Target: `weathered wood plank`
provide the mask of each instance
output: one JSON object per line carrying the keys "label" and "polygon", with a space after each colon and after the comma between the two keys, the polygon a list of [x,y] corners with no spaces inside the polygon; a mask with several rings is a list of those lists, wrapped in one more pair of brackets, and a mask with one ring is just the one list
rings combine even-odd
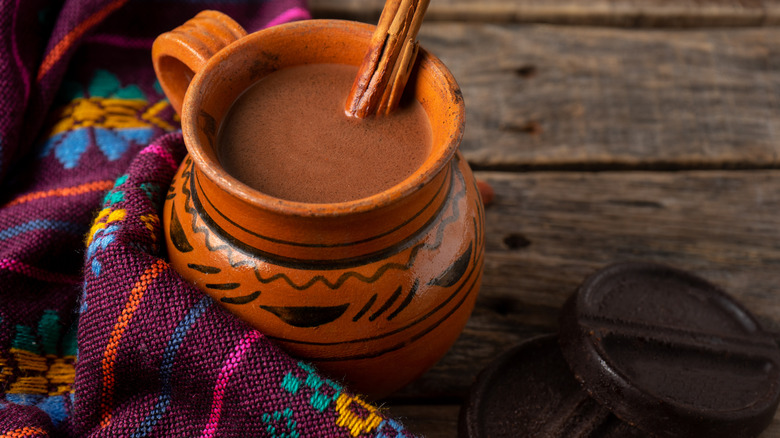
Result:
{"label": "weathered wood plank", "polygon": [[[486,210],[487,250],[483,286],[474,312],[464,332],[450,352],[422,378],[398,394],[388,403],[393,407],[422,404],[427,399],[436,405],[457,404],[464,399],[475,376],[498,355],[527,338],[556,331],[559,308],[586,276],[613,262],[639,260],[665,263],[697,274],[720,286],[751,310],[766,328],[780,337],[780,170],[758,171],[612,172],[591,173],[571,172],[537,172],[521,173],[477,172],[478,176],[491,184],[496,192],[495,202]],[[780,421],[778,417],[764,437],[780,438]],[[438,419],[428,419],[426,413],[414,418],[413,424],[437,424]],[[437,436],[438,425],[427,431]]]}
{"label": "weathered wood plank", "polygon": [[[427,21],[446,20],[481,22],[500,22],[565,24],[634,27],[692,27],[777,25],[780,21],[780,0],[681,0],[677,1],[657,0],[590,0],[586,2],[574,0],[436,0],[431,3],[426,17]],[[384,4],[384,0],[309,0],[309,6],[315,17],[346,18],[375,23]]]}
{"label": "weathered wood plank", "polygon": [[523,169],[528,168],[604,169],[627,168],[763,168],[777,166],[780,152],[780,43],[780,28],[661,31],[538,25],[475,25],[452,23],[429,23],[423,26],[420,38],[424,47],[439,56],[450,68],[462,88],[467,108],[467,126],[462,148],[469,161],[478,168]]}

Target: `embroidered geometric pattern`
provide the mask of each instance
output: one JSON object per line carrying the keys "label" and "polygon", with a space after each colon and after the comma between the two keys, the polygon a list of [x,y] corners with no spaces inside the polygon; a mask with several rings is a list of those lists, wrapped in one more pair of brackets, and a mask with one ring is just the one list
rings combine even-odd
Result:
{"label": "embroidered geometric pattern", "polygon": [[55,311],[46,310],[43,314],[36,327],[21,325],[15,327],[15,333],[9,349],[0,356],[0,386],[5,387],[5,398],[10,402],[21,405],[37,407],[46,412],[56,425],[66,418],[68,400],[75,377],[76,343],[75,330],[64,331],[59,316]]}
{"label": "embroidered geometric pattern", "polygon": [[299,438],[300,436],[296,429],[296,423],[293,417],[293,411],[289,408],[287,408],[282,411],[276,411],[272,413],[264,413],[261,418],[263,422],[267,424],[266,431],[272,438]]}
{"label": "embroidered geometric pattern", "polygon": [[[349,388],[322,376],[311,365],[294,360],[259,332],[251,329],[179,276],[166,262],[160,213],[174,173],[186,155],[179,122],[155,80],[149,52],[153,37],[182,23],[125,23],[126,18],[148,16],[150,2],[127,0],[81,0],[77,2],[0,1],[0,60],[11,60],[0,69],[0,105],[10,111],[0,111],[0,176],[8,183],[0,214],[0,386],[0,436],[19,437],[57,436],[178,437],[255,436],[284,438],[325,437],[411,437],[401,424],[349,392]],[[308,17],[303,0],[232,0],[213,4],[252,30],[273,23]],[[153,3],[160,17],[194,16],[205,5],[198,0],[161,0]],[[26,35],[51,35],[43,54],[39,42]],[[39,138],[23,139],[23,128],[41,134]],[[31,26],[28,32],[10,32],[18,25]],[[39,20],[14,22],[20,17],[35,17]],[[18,154],[26,159],[9,164]]]}
{"label": "embroidered geometric pattern", "polygon": [[65,168],[74,168],[89,145],[94,144],[110,160],[117,160],[127,151],[131,144],[147,144],[155,133],[154,126],[168,132],[174,130],[174,126],[158,115],[169,106],[168,100],[162,99],[150,103],[139,87],[132,84],[123,87],[115,75],[106,70],[97,69],[84,93],[78,83],[66,82],[58,99],[69,102],[53,112],[55,121],[49,131],[41,152],[42,157],[53,153]]}

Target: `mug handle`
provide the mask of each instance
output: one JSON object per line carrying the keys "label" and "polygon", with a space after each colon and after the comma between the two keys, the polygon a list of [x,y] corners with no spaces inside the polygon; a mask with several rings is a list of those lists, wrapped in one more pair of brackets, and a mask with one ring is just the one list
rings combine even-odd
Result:
{"label": "mug handle", "polygon": [[183,100],[189,84],[194,76],[214,54],[231,43],[247,35],[246,31],[230,17],[218,11],[210,10],[204,10],[180,26],[171,31],[161,34],[155,39],[152,49],[152,60],[154,69],[159,82],[172,107],[180,115]]}

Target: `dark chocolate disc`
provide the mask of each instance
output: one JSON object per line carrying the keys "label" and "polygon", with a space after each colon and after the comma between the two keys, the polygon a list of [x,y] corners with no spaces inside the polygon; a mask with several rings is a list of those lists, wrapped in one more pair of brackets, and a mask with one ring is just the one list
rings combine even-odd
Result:
{"label": "dark chocolate disc", "polygon": [[642,438],[650,436],[621,421],[589,396],[573,377],[561,353],[555,336],[544,336],[526,342],[504,353],[480,373],[472,387],[469,399],[460,410],[459,437],[464,438],[571,438]]}
{"label": "dark chocolate disc", "polygon": [[773,338],[763,331],[752,315],[725,293],[703,279],[682,271],[654,264],[625,263],[608,267],[587,279],[565,305],[561,313],[559,342],[564,356],[575,376],[593,397],[623,420],[659,437],[755,437],[770,424],[780,399],[780,350]]}

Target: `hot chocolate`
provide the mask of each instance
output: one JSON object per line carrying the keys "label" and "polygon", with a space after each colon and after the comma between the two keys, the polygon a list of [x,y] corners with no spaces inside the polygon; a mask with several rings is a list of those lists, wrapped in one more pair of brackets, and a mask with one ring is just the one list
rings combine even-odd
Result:
{"label": "hot chocolate", "polygon": [[430,123],[421,105],[416,100],[399,106],[390,116],[362,119],[348,117],[344,111],[344,102],[357,73],[357,67],[337,64],[315,64],[286,68],[270,74],[245,91],[233,104],[222,124],[219,136],[219,159],[226,171],[239,180],[259,191],[278,198],[309,203],[334,203],[364,198],[390,188],[412,174],[430,153],[432,138]]}

